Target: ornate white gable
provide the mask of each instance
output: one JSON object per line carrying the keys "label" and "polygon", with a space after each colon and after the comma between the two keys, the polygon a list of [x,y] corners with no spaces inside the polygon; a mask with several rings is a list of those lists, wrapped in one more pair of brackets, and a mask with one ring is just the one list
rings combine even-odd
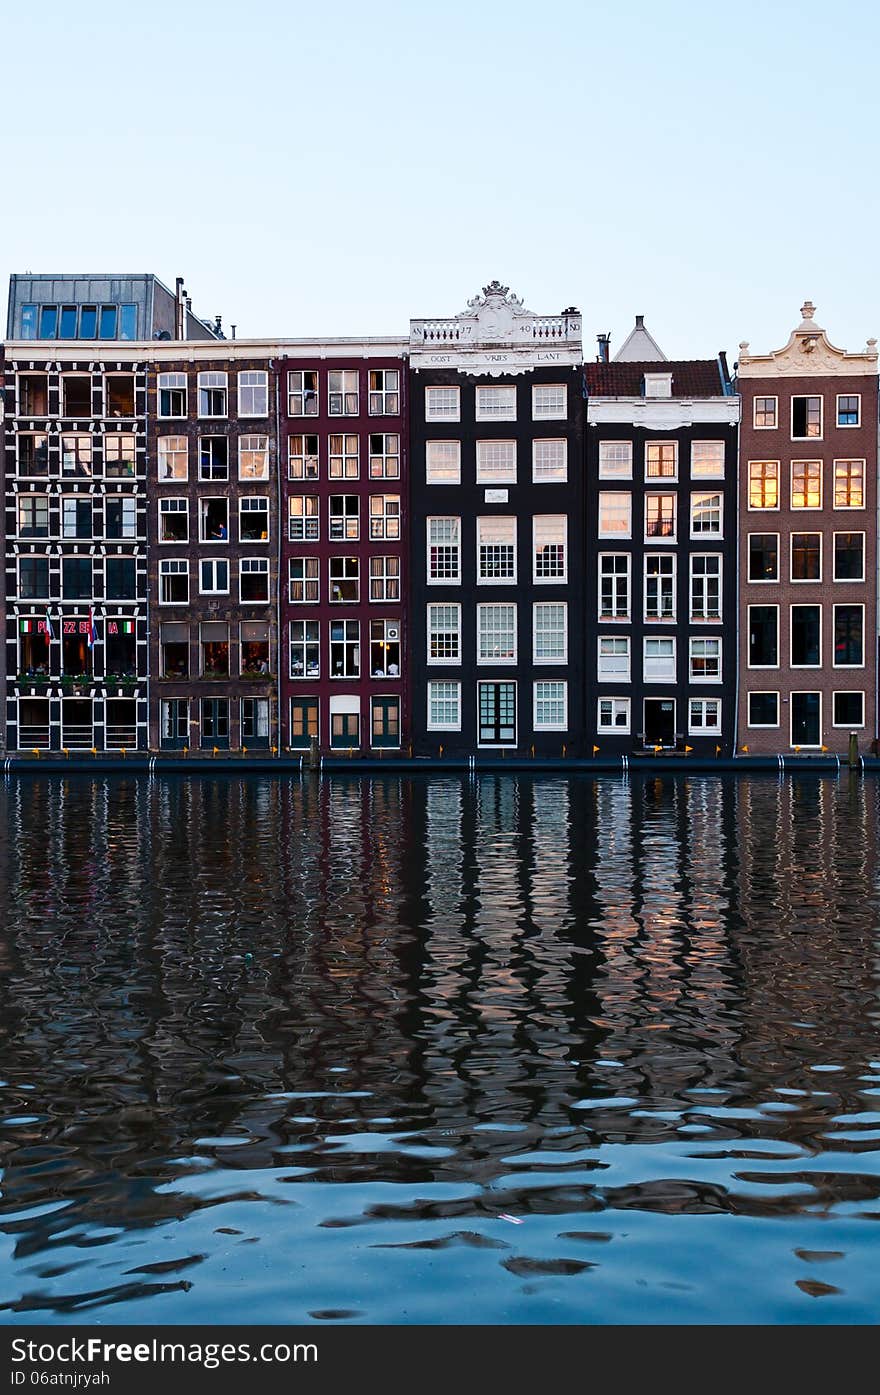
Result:
{"label": "ornate white gable", "polygon": [[524,307],[523,301],[496,280],[483,288],[483,293],[470,299],[465,310],[449,319],[419,319],[410,321],[410,359],[413,367],[445,367],[475,375],[491,376],[528,371],[539,366],[578,363],[582,358],[582,324],[580,312],[571,307],[555,317],[538,315]]}
{"label": "ornate white gable", "polygon": [[737,374],[739,378],[774,376],[781,377],[876,374],[878,361],[877,342],[876,338],[868,339],[865,351],[850,353],[832,345],[825,332],[814,320],[815,306],[807,300],[801,308],[802,320],[783,348],[763,355],[751,355],[748,341],[740,342]]}

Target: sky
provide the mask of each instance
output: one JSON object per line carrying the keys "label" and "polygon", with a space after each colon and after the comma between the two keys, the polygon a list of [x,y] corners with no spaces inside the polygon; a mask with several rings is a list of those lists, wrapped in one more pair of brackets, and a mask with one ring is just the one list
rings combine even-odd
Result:
{"label": "sky", "polygon": [[0,77],[8,150],[0,193],[0,284],[13,272],[154,272],[169,285],[183,275],[196,313],[236,324],[238,338],[408,334],[409,317],[451,315],[496,277],[537,313],[582,310],[586,356],[595,356],[595,334],[608,330],[619,349],[639,312],[669,358],[712,356],[722,347],[734,363],[741,339],[758,353],[784,344],[806,298],[834,344],[855,351],[880,332],[880,291],[875,271],[880,184],[877,167],[879,7],[867,0],[710,4],[705,0],[559,0],[546,7],[519,0],[448,0],[440,7],[415,2],[162,0],[136,7],[100,0],[43,0],[39,6],[6,6],[0,32]]}

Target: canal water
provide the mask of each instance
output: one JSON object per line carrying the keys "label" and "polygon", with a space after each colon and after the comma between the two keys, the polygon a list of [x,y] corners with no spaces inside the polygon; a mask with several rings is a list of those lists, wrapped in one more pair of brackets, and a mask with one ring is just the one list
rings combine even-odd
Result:
{"label": "canal water", "polygon": [[407,777],[367,780],[10,778],[0,798],[0,1323],[870,1323],[880,1311],[880,1072],[878,827],[880,780],[834,779]]}

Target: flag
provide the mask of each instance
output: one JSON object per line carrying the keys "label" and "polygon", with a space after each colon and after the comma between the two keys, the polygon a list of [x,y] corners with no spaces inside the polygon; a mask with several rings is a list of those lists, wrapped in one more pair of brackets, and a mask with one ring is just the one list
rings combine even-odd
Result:
{"label": "flag", "polygon": [[50,642],[54,639],[54,630],[52,624],[51,618],[48,607],[46,611],[45,623],[47,640]]}
{"label": "flag", "polygon": [[97,633],[95,625],[93,608],[90,605],[89,612],[88,647],[93,648],[97,641]]}

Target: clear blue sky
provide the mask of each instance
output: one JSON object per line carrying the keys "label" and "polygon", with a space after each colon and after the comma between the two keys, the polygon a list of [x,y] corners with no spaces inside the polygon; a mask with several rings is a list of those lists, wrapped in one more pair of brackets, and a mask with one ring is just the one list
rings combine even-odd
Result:
{"label": "clear blue sky", "polygon": [[409,316],[455,313],[487,280],[498,276],[539,313],[579,305],[590,357],[598,331],[611,330],[613,353],[640,312],[669,357],[702,357],[749,339],[754,352],[781,345],[809,296],[833,342],[854,350],[880,331],[877,256],[878,7],[868,1],[712,4],[704,0],[526,3],[521,0],[448,0],[440,7],[399,0],[300,3],[158,0],[139,7],[106,0],[45,0],[39,5],[6,7],[0,26],[0,76],[7,141],[0,207],[0,282],[12,271],[153,271],[168,283],[183,274],[197,312],[237,323],[239,337],[407,333]]}

